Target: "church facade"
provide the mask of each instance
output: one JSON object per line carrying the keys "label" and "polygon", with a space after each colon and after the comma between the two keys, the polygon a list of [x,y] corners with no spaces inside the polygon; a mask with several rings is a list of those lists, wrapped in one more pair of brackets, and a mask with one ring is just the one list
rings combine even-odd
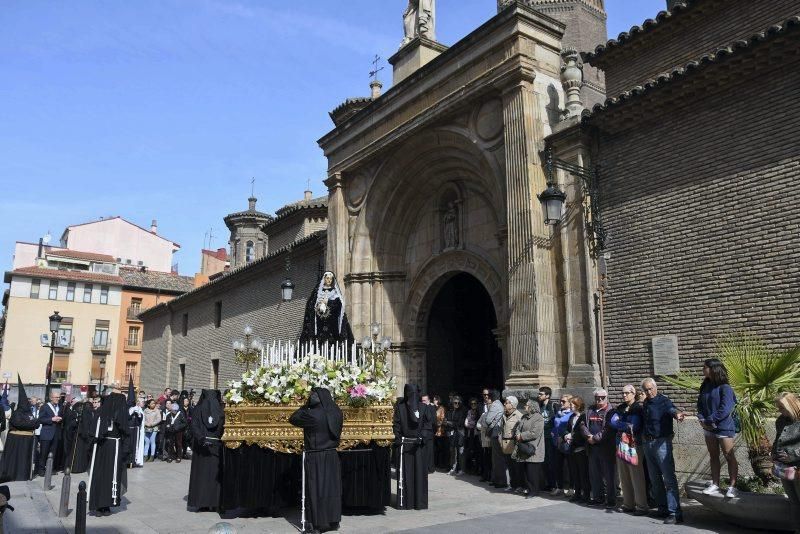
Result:
{"label": "church facade", "polygon": [[[560,73],[563,39],[568,26],[536,9],[538,2],[499,2],[498,15],[448,49],[420,35],[407,43],[392,59],[396,83],[388,92],[342,120],[319,143],[328,159],[329,215],[327,263],[345,283],[351,324],[358,339],[372,322],[379,322],[393,339],[393,369],[401,383],[408,380],[440,393],[453,389],[468,393],[486,385],[516,389],[540,387],[589,387],[599,381],[593,303],[594,265],[579,234],[575,241],[553,239],[535,195],[546,187],[540,152],[545,140],[561,117],[565,99]],[[596,19],[605,37],[605,14]],[[569,279],[563,278],[564,266],[577,273]]]}

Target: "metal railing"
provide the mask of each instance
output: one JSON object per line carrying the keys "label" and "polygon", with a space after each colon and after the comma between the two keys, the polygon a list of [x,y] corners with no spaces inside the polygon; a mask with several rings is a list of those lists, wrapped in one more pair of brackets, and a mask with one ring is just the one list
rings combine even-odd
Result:
{"label": "metal railing", "polygon": [[141,340],[134,340],[126,339],[124,345],[124,350],[131,351],[142,351],[142,345]]}
{"label": "metal railing", "polygon": [[97,342],[93,337],[92,342],[91,350],[95,352],[110,352],[111,346],[111,340],[110,338],[102,342]]}
{"label": "metal railing", "polygon": [[127,318],[128,320],[139,321],[138,315],[143,311],[141,307],[135,306],[131,306],[127,308]]}
{"label": "metal railing", "polygon": [[54,349],[57,352],[70,352],[74,350],[74,338],[70,338],[67,344],[56,343]]}

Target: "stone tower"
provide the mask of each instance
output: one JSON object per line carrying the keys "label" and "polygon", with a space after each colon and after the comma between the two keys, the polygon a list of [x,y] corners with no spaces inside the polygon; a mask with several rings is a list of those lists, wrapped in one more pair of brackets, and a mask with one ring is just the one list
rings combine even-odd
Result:
{"label": "stone tower", "polygon": [[[512,3],[524,4],[565,24],[566,29],[562,44],[562,49],[574,48],[579,52],[592,52],[599,44],[605,44],[607,40],[607,16],[604,6],[604,0],[498,0],[498,11],[503,9]],[[583,67],[584,77],[584,85],[581,92],[583,105],[590,109],[596,104],[604,102],[606,97],[604,73],[588,64]]]}
{"label": "stone tower", "polygon": [[268,253],[268,237],[263,231],[263,226],[273,220],[273,216],[256,210],[256,198],[251,196],[248,200],[248,210],[229,214],[223,219],[231,233],[229,241],[231,270],[263,257]]}

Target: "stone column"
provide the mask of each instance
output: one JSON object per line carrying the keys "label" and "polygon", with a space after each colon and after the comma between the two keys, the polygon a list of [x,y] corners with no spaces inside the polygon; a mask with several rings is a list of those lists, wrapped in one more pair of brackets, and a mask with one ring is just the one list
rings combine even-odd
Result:
{"label": "stone column", "polygon": [[515,77],[503,89],[505,159],[507,195],[509,334],[506,342],[511,367],[507,372],[507,387],[512,388],[556,385],[555,362],[555,335],[551,257],[548,249],[549,231],[544,227],[543,216],[535,194],[545,188],[545,180],[538,154],[542,144],[541,120],[533,88],[534,72],[523,65],[514,73]]}
{"label": "stone column", "polygon": [[348,213],[345,205],[342,174],[338,172],[328,177],[324,182],[329,191],[328,212],[327,247],[326,256],[326,268],[333,270],[340,281],[348,274],[346,270],[347,266],[348,236],[347,228],[348,222]]}

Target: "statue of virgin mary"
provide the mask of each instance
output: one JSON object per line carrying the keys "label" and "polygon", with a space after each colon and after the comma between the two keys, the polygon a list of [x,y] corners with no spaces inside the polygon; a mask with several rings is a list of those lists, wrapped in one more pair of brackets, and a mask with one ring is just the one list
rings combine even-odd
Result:
{"label": "statue of virgin mary", "polygon": [[353,335],[345,313],[345,303],[344,296],[337,282],[333,272],[325,271],[317,287],[312,293],[307,302],[300,342],[304,344],[309,342],[321,345],[325,343],[338,343],[346,341],[353,343]]}

